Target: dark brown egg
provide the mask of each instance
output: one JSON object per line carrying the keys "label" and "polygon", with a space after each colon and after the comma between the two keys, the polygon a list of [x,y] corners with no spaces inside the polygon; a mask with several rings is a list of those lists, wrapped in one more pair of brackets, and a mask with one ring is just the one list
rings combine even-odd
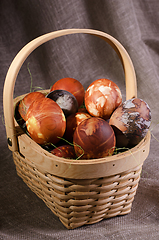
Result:
{"label": "dark brown egg", "polygon": [[73,139],[74,147],[77,156],[81,159],[87,159],[100,158],[112,155],[114,151],[116,141],[114,132],[112,128],[109,124],[109,123],[104,120],[100,118],[93,117],[84,120],[78,125],[74,133]]}
{"label": "dark brown egg", "polygon": [[122,101],[122,97],[121,92],[118,86],[112,81],[108,79],[103,79],[105,78],[96,80],[92,83],[90,85],[87,89],[85,95],[85,104],[86,108],[90,115],[97,117],[100,117],[104,119],[109,119],[110,116],[115,109],[120,105]]}
{"label": "dark brown egg", "polygon": [[63,111],[65,115],[65,117],[67,117],[72,114],[76,112],[77,112],[78,108],[78,103],[76,97],[71,93],[65,90],[55,90],[53,91],[52,91],[45,96],[48,98],[49,98],[53,100],[60,106]]}
{"label": "dark brown egg", "polygon": [[32,93],[28,93],[20,102],[19,105],[18,110],[21,116],[24,120],[25,122],[26,120],[26,115],[29,108],[33,101],[34,102],[36,99],[43,98],[46,96],[43,93],[39,92],[30,92]]}
{"label": "dark brown egg", "polygon": [[63,78],[59,80],[52,86],[50,91],[57,90],[59,89],[68,91],[74,95],[76,97],[78,104],[79,107],[83,104],[85,91],[83,85],[77,80],[73,78]]}
{"label": "dark brown egg", "polygon": [[71,115],[67,117],[66,122],[66,130],[64,136],[64,138],[70,142],[74,141],[73,140],[73,135],[76,128],[82,121],[86,119],[91,117],[88,113],[82,112],[76,112],[78,113],[71,114]]}
{"label": "dark brown egg", "polygon": [[26,123],[27,131],[29,132],[30,136],[33,140],[39,144],[43,145],[47,143],[53,143],[53,144],[57,143],[64,134],[66,126],[66,120],[63,112],[59,105],[52,100],[48,98],[40,98],[42,99],[38,99],[32,103],[28,110],[27,115],[27,119]]}
{"label": "dark brown egg", "polygon": [[63,145],[61,146],[60,146],[52,150],[51,153],[59,157],[70,159],[76,159],[76,155],[74,149],[74,147],[70,145]]}
{"label": "dark brown egg", "polygon": [[110,119],[109,123],[113,128],[116,134],[116,136],[117,144],[121,147],[125,147],[127,146],[132,147],[136,145],[144,138],[148,131],[150,126],[151,120],[151,112],[149,107],[147,103],[144,101],[138,98],[134,98],[126,101],[119,106],[113,113]]}

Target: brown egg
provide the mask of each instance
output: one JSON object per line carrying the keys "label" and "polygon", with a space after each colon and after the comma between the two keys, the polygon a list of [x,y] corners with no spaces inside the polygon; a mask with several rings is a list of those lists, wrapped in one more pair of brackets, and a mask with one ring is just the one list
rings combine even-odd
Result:
{"label": "brown egg", "polygon": [[66,130],[64,136],[64,138],[70,142],[74,141],[73,140],[73,135],[76,128],[82,121],[88,118],[92,118],[91,117],[88,113],[82,112],[76,112],[78,113],[71,114],[71,115],[67,117],[66,122]]}
{"label": "brown egg", "polygon": [[83,104],[85,91],[83,85],[77,80],[73,78],[63,78],[59,80],[52,86],[50,91],[61,89],[59,90],[65,90],[73,94],[76,98],[78,103],[78,107],[79,107]]}
{"label": "brown egg", "polygon": [[33,101],[35,101],[35,100],[40,98],[44,98],[46,96],[43,93],[39,92],[30,92],[32,93],[28,93],[20,102],[19,105],[18,110],[22,118],[26,121],[26,115],[29,108]]}
{"label": "brown egg", "polygon": [[66,145],[68,144],[64,145],[63,145],[56,148],[51,151],[51,153],[59,157],[67,158],[68,159],[76,159],[76,155],[74,149],[74,147],[70,145]]}
{"label": "brown egg", "polygon": [[21,128],[25,131],[25,129],[23,129],[23,125],[25,124],[25,121],[20,114],[19,110],[19,106],[20,102],[17,102],[15,106],[14,112],[14,116],[16,120],[16,121]]}
{"label": "brown egg", "polygon": [[78,109],[78,112],[81,112],[88,113],[87,109],[84,107],[82,107]]}
{"label": "brown egg", "polygon": [[47,143],[53,143],[53,144],[57,143],[64,134],[66,126],[66,120],[63,112],[57,103],[56,103],[52,100],[48,98],[40,98],[42,99],[38,99],[32,103],[28,110],[27,115],[27,119],[26,123],[27,131],[29,132],[30,136],[33,140],[39,144],[43,145]]}
{"label": "brown egg", "polygon": [[122,97],[121,92],[118,86],[112,81],[108,79],[103,79],[105,78],[96,80],[92,83],[90,85],[87,89],[85,95],[85,104],[86,108],[90,115],[97,117],[100,117],[104,119],[109,119],[109,118],[112,113],[122,102]]}
{"label": "brown egg", "polygon": [[149,107],[147,103],[142,100],[138,98],[134,98],[126,101],[119,106],[113,113],[110,119],[109,123],[113,128],[116,134],[117,145],[119,144],[120,147],[125,147],[127,146],[132,147],[136,145],[144,138],[147,133],[150,126],[151,120],[151,112]]}
{"label": "brown egg", "polygon": [[78,125],[74,133],[73,139],[74,147],[77,156],[81,159],[87,159],[100,158],[112,155],[114,151],[116,141],[114,132],[112,128],[109,124],[109,123],[104,120],[100,118],[93,117],[84,120]]}

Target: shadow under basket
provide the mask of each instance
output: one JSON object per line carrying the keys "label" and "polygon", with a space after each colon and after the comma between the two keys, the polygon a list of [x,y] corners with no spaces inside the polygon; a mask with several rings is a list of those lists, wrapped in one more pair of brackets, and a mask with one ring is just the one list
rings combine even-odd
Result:
{"label": "shadow under basket", "polygon": [[20,97],[13,101],[13,90],[17,75],[20,68],[27,57],[35,48],[48,41],[60,36],[77,33],[91,34],[101,38],[111,45],[115,50],[119,56],[123,65],[125,73],[127,100],[137,96],[136,79],[134,69],[130,58],[123,46],[115,39],[109,35],[99,31],[87,29],[67,29],[46,34],[34,40],[26,45],[17,55],[13,61],[8,71],[5,82],[3,98],[4,104],[4,109],[5,123],[9,149],[13,152],[13,159],[16,167],[17,173],[34,193],[45,202],[45,203],[60,220],[66,228],[73,229],[88,224],[92,224],[107,218],[128,214],[131,210],[132,203],[136,192],[141,174],[143,164],[149,153],[151,135],[149,131],[143,140],[136,146],[128,151],[111,156],[99,159],[83,160],[74,160],[61,158],[53,155],[34,142],[28,135],[21,131],[14,118],[14,110],[13,106],[17,103]]}

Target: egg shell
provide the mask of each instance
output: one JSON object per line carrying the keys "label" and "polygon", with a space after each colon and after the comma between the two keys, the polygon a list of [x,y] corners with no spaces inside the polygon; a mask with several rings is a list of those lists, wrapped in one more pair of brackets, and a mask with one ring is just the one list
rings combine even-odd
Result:
{"label": "egg shell", "polygon": [[42,99],[38,99],[32,103],[28,110],[27,115],[27,117],[26,126],[31,138],[36,142],[41,145],[43,145],[47,143],[53,143],[53,144],[57,143],[64,134],[66,126],[66,120],[64,114],[62,110],[57,103],[52,100],[48,98],[40,98]]}
{"label": "egg shell", "polygon": [[65,117],[67,117],[72,114],[76,112],[77,112],[78,108],[78,103],[76,97],[71,93],[65,90],[58,90],[60,89],[52,91],[46,95],[46,97],[51,99],[55,101],[60,107],[63,111],[65,115]]}
{"label": "egg shell", "polygon": [[40,98],[44,98],[46,96],[43,93],[39,92],[30,92],[32,93],[28,93],[20,102],[18,108],[18,110],[21,116],[24,120],[25,122],[26,120],[26,115],[28,110],[30,106],[35,100]]}
{"label": "egg shell", "polygon": [[59,157],[70,159],[76,159],[76,155],[74,149],[74,147],[68,144],[69,145],[63,145],[56,148],[51,151],[51,153]]}
{"label": "egg shell", "polygon": [[90,115],[97,117],[100,117],[104,119],[109,119],[109,118],[112,113],[122,102],[122,95],[120,90],[118,86],[112,81],[108,79],[102,78],[103,79],[98,79],[91,83],[87,89],[85,95],[85,104],[86,108]]}
{"label": "egg shell", "polygon": [[[133,98],[126,101],[119,106],[113,113],[110,119],[109,123],[113,128],[116,134],[117,143],[119,141],[122,147],[127,141],[127,146],[132,147],[138,144],[146,135],[149,129],[151,121],[151,112],[149,107],[147,103],[141,99],[137,98]],[[121,141],[117,139],[120,137]]]}
{"label": "egg shell", "polygon": [[74,95],[76,97],[78,104],[79,107],[83,104],[85,92],[83,85],[77,80],[76,79],[67,77],[68,78],[63,78],[59,80],[55,83],[52,85],[54,86],[52,86],[50,91],[51,91],[59,89],[68,91]]}
{"label": "egg shell", "polygon": [[100,118],[93,117],[84,120],[78,125],[74,133],[73,139],[74,147],[77,156],[81,159],[91,159],[100,158],[112,155],[114,151],[116,142],[115,135],[113,130],[109,123],[104,120]]}
{"label": "egg shell", "polygon": [[64,138],[70,142],[74,141],[73,140],[73,135],[76,128],[82,121],[88,118],[92,118],[91,117],[88,113],[82,112],[76,112],[78,113],[71,114],[71,115],[67,117],[66,122],[66,130],[64,136]]}

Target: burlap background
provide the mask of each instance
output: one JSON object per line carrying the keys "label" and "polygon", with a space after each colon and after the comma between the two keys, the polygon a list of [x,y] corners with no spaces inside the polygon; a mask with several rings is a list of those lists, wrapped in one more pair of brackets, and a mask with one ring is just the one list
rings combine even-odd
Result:
{"label": "burlap background", "polygon": [[[108,239],[159,239],[159,151],[157,138],[159,138],[159,102],[159,0],[108,0],[66,0],[38,0],[34,1],[28,0],[0,0],[0,93],[0,112],[1,116],[0,133],[0,239],[56,239],[61,240],[72,239],[89,240]],[[144,99],[150,106],[152,113],[152,123],[151,130],[152,134],[150,154],[144,164],[142,174],[137,193],[134,200],[131,213],[125,216],[104,220],[96,224],[82,227],[74,230],[67,230],[45,205],[23,182],[16,174],[15,167],[12,160],[12,156],[7,146],[5,127],[3,121],[3,109],[2,105],[3,85],[7,71],[14,57],[23,46],[33,39],[43,34],[53,31],[68,28],[89,28],[104,31],[119,40],[128,52],[133,62],[137,76],[138,88],[138,97]],[[63,37],[47,43],[36,50],[25,62],[17,78],[14,95],[17,96],[30,91],[31,80],[29,75],[28,66],[32,75],[33,85],[44,89],[48,88],[57,80],[64,77],[73,77],[81,81],[85,88],[93,81],[102,77],[108,78],[116,82],[121,89],[123,96],[125,100],[125,88],[123,68],[114,50],[103,41],[92,36],[86,36],[81,34]]]}

